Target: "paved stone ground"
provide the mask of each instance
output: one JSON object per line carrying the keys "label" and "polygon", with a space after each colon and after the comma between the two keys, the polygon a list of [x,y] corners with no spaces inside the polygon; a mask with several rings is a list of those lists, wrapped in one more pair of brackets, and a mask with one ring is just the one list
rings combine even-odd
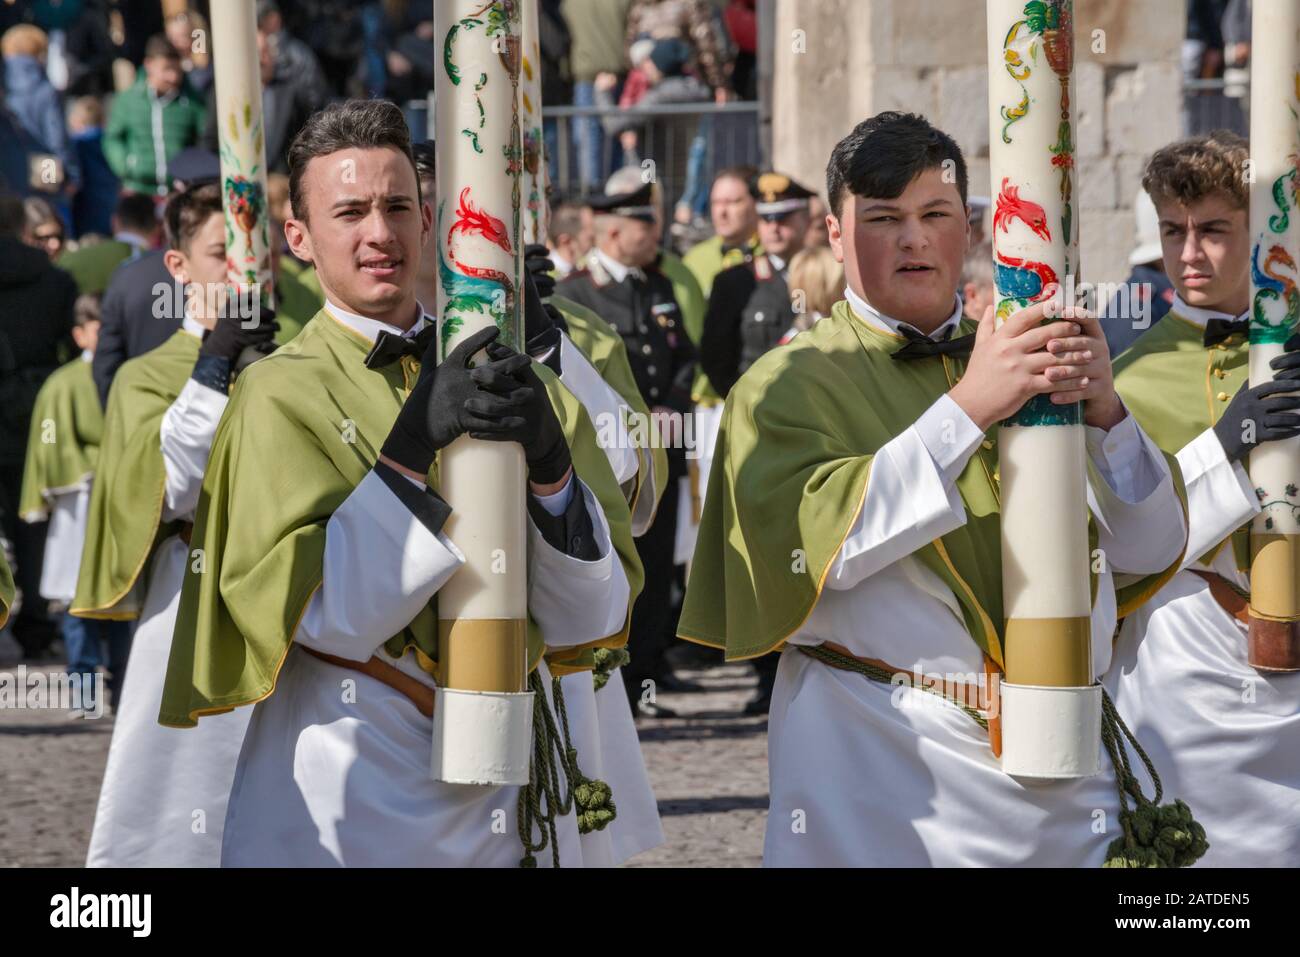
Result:
{"label": "paved stone ground", "polygon": [[[756,683],[748,666],[699,666],[678,671],[681,676],[704,686],[702,693],[660,694],[660,702],[683,716],[673,720],[640,720],[638,724],[647,765],[658,800],[667,843],[630,861],[629,867],[758,866],[767,806],[766,719],[739,716]],[[72,719],[65,710],[0,709],[0,867],[81,866],[84,861],[112,729],[111,716],[95,720]]]}

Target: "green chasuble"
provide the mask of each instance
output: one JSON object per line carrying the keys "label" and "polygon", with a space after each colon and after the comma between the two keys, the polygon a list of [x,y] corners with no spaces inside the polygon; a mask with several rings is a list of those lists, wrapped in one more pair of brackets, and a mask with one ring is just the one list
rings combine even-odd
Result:
{"label": "green chasuble", "polygon": [[[690,249],[682,260],[666,253],[660,265],[661,270],[672,281],[687,333],[698,349],[701,342],[708,302],[714,280],[720,272],[745,262],[746,252],[731,248],[724,256],[721,237],[715,236]],[[709,382],[702,369],[697,368],[692,394],[693,401],[709,405],[721,403],[721,398]],[[762,254],[762,246],[755,236],[747,245],[748,255],[752,257]]]}
{"label": "green chasuble", "polygon": [[0,629],[4,626],[7,621],[10,609],[13,603],[15,591],[13,578],[4,555],[0,551]]}
{"label": "green chasuble", "polygon": [[159,347],[124,364],[115,377],[110,394],[88,514],[86,535],[76,593],[70,612],[80,617],[121,620],[137,618],[142,608],[150,561],[158,544],[181,528],[183,523],[162,521],[165,490],[165,473],[160,436],[162,418],[188,381],[199,353],[200,339],[180,329]]}
{"label": "green chasuble", "polygon": [[[964,374],[965,362],[944,357],[902,362],[890,357],[906,341],[861,322],[842,300],[826,318],[783,348],[766,353],[740,380],[727,398],[679,631],[681,637],[725,649],[728,660],[752,658],[776,649],[803,624],[821,594],[827,573],[863,506],[874,453],[909,427]],[[956,484],[968,516],[965,524],[912,554],[947,584],[961,606],[964,623],[974,642],[1002,668],[1004,630],[996,443],[987,441],[971,457]],[[1155,591],[1147,578],[1120,589],[1120,605]],[[1162,585],[1177,567],[1177,562],[1157,578]],[[957,335],[974,332],[974,324],[966,321]]]}
{"label": "green chasuble", "polygon": [[[278,345],[282,345],[292,340],[324,305],[324,296],[315,277],[315,271],[309,266],[303,266],[287,256],[281,260],[282,266],[275,283],[276,315],[280,328],[275,338]],[[295,267],[288,266],[287,262],[295,262]]]}
{"label": "green chasuble", "polygon": [[[1114,361],[1115,385],[1125,404],[1147,434],[1165,453],[1174,454],[1219,421],[1229,402],[1248,379],[1248,343],[1244,335],[1233,335],[1222,343],[1207,348],[1203,345],[1204,329],[1172,311]],[[1249,522],[1230,537],[1238,569],[1244,571],[1249,569]],[[1200,559],[1207,564],[1223,546],[1222,542]]]}
{"label": "green chasuble", "polygon": [[[655,482],[654,503],[661,500],[667,484],[669,468],[666,451],[660,443],[654,443],[648,426],[650,411],[639,390],[627,358],[626,348],[621,336],[609,323],[585,306],[557,294],[548,299],[563,315],[569,327],[568,335],[573,343],[580,349],[607,384],[626,402],[628,407],[647,427],[642,431],[650,447],[638,449],[642,462],[642,475],[648,470],[645,455],[652,456]],[[641,491],[640,479],[629,497],[630,507],[635,515],[637,498]]]}
{"label": "green chasuble", "polygon": [[[363,365],[372,343],[321,311],[294,341],[244,371],[232,391],[231,401],[216,432],[196,516],[192,544],[204,560],[187,568],[159,717],[164,726],[193,727],[198,718],[262,700],[272,693],[301,616],[322,581],[327,521],[371,469],[409,391],[418,378],[419,362],[409,357],[376,372]],[[641,589],[642,575],[631,534],[629,510],[584,410],[543,366],[534,366],[546,384],[569,441],[575,472],[600,501],[631,588],[629,607]],[[413,647],[417,662],[437,679],[437,598],[399,634],[389,637],[382,647],[394,659]],[[533,668],[546,651],[537,625],[530,621],[529,642]],[[624,631],[591,646],[619,647],[627,638]],[[437,489],[436,463],[427,481]]]}
{"label": "green chasuble", "polygon": [[20,517],[28,521],[41,521],[48,513],[49,502],[55,495],[81,486],[95,471],[103,430],[104,416],[91,372],[91,363],[78,358],[62,366],[47,379],[37,396],[31,422],[19,510]]}
{"label": "green chasuble", "polygon": [[63,253],[56,263],[58,267],[71,274],[81,294],[103,294],[115,269],[135,254],[135,247],[123,241],[107,239],[72,251]]}

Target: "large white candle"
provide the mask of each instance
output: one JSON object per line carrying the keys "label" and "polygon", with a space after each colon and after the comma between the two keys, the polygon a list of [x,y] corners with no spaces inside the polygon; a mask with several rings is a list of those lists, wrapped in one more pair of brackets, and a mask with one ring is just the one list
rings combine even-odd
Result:
{"label": "large white candle", "polygon": [[214,11],[213,26],[213,55],[223,203],[226,222],[228,283],[238,295],[242,318],[251,322],[255,317],[249,311],[257,302],[271,308],[274,304],[271,263],[261,79],[258,51],[254,0],[229,0]]}
{"label": "large white candle", "polygon": [[[1005,679],[1002,685],[1003,763],[1008,773],[1046,777],[1070,777],[1096,773],[1100,734],[1090,717],[1095,703],[1098,722],[1100,701],[1093,684],[1090,644],[1090,591],[1085,448],[1081,405],[1059,406],[1040,396],[999,427],[999,444],[1004,611],[1006,619]],[[998,321],[1027,306],[1049,298],[1078,277],[1078,226],[1074,201],[1074,161],[1072,103],[1073,32],[1071,0],[987,0],[990,83],[990,168],[996,204],[993,233]],[[1067,727],[1052,726],[1053,719],[1074,722]],[[1071,694],[1079,701],[1062,709]]]}
{"label": "large white candle", "polygon": [[[1300,320],[1300,270],[1300,203],[1296,202],[1300,183],[1300,8],[1294,0],[1256,0],[1253,6],[1251,84],[1251,174],[1252,287],[1249,361],[1251,386],[1274,379],[1269,361],[1279,355]],[[1272,671],[1300,670],[1300,517],[1300,438],[1263,444],[1250,454],[1249,472],[1263,509],[1251,527],[1251,582],[1249,660],[1258,669]]]}
{"label": "large white candle", "polygon": [[[465,783],[526,783],[532,707],[528,693],[525,468],[522,450],[515,443],[488,443],[462,437],[442,452],[439,465],[440,492],[455,509],[446,530],[465,555],[466,563],[439,592],[441,694],[435,711],[434,778]],[[439,259],[438,316],[443,357],[465,337],[493,323],[501,332],[499,341],[518,348],[522,346],[521,269],[522,152],[519,89],[520,51],[518,10],[514,4],[487,0],[437,0],[433,7],[439,60],[435,84],[437,161],[436,240]],[[504,756],[478,768],[475,756],[492,753]]]}

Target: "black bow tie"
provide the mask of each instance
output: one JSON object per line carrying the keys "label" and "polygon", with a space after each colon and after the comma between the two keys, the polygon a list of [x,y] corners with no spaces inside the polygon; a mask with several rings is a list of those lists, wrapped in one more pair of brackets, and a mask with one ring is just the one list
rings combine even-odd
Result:
{"label": "black bow tie", "polygon": [[975,334],[952,338],[953,326],[949,326],[945,331],[943,339],[935,340],[907,326],[899,325],[899,331],[909,342],[893,353],[892,358],[899,360],[912,360],[940,355],[946,355],[962,358],[969,357],[975,341]]}
{"label": "black bow tie", "polygon": [[430,343],[436,335],[436,323],[430,321],[413,337],[396,335],[385,330],[379,332],[374,346],[364,360],[367,368],[374,370],[382,369],[398,361],[404,356],[410,356],[418,360],[422,358]]}
{"label": "black bow tie", "polygon": [[724,244],[721,249],[721,253],[724,258],[733,252],[740,253],[746,258],[749,258],[751,254],[748,244],[733,245],[729,244]]}
{"label": "black bow tie", "polygon": [[1236,320],[1209,319],[1205,329],[1203,343],[1206,348],[1211,347],[1226,340],[1231,336],[1239,334],[1247,336],[1249,328],[1249,319],[1244,318]]}

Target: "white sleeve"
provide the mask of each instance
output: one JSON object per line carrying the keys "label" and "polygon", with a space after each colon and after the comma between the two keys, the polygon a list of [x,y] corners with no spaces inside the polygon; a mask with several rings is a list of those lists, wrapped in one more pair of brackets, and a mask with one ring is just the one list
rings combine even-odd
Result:
{"label": "white sleeve", "polygon": [[1189,524],[1188,543],[1183,564],[1184,568],[1196,563],[1199,559],[1260,511],[1260,506],[1247,473],[1240,463],[1229,462],[1221,444],[1212,429],[1207,429],[1176,454],[1187,489]]}
{"label": "white sleeve", "polygon": [[596,430],[599,444],[607,457],[617,482],[622,485],[636,477],[640,463],[638,450],[631,440],[626,420],[627,403],[601,376],[585,355],[572,342],[566,334],[562,334],[560,342],[561,381],[585,408]]}
{"label": "white sleeve", "polygon": [[165,522],[189,515],[196,509],[214,434],[229,400],[228,396],[188,378],[177,398],[164,414],[160,430],[160,439],[165,471],[165,493],[162,517]]}
{"label": "white sleeve", "polygon": [[528,525],[528,603],[530,614],[538,624],[548,648],[562,648],[586,644],[618,633],[625,624],[629,606],[630,588],[620,559],[613,546],[603,510],[592,492],[580,481],[570,482],[584,496],[600,557],[589,562],[572,557],[551,546],[530,518]]}
{"label": "white sleeve", "polygon": [[431,532],[373,470],[362,480],[327,522],[322,584],[313,595],[293,637],[300,643],[347,660],[367,661],[384,642],[407,626],[465,561],[464,556],[445,534]]}
{"label": "white sleeve", "polygon": [[832,563],[826,580],[827,588],[845,590],[965,523],[967,515],[955,482],[985,436],[956,402],[944,394],[908,429],[880,448],[873,459],[861,512]]}
{"label": "white sleeve", "polygon": [[1108,564],[1116,571],[1138,574],[1147,574],[1162,571],[1178,558],[1187,543],[1187,523],[1166,462],[1152,441],[1141,429],[1132,415],[1126,415],[1124,420],[1108,432],[1090,428],[1085,429],[1088,456],[1102,481],[1088,480],[1088,504],[1096,520],[1099,534],[1098,545]]}
{"label": "white sleeve", "polygon": [[[631,532],[633,536],[639,538],[651,527],[658,505],[655,464],[654,456],[651,448],[637,448],[637,455],[642,464],[642,475],[632,514]],[[653,434],[653,428],[647,427],[647,434]]]}

